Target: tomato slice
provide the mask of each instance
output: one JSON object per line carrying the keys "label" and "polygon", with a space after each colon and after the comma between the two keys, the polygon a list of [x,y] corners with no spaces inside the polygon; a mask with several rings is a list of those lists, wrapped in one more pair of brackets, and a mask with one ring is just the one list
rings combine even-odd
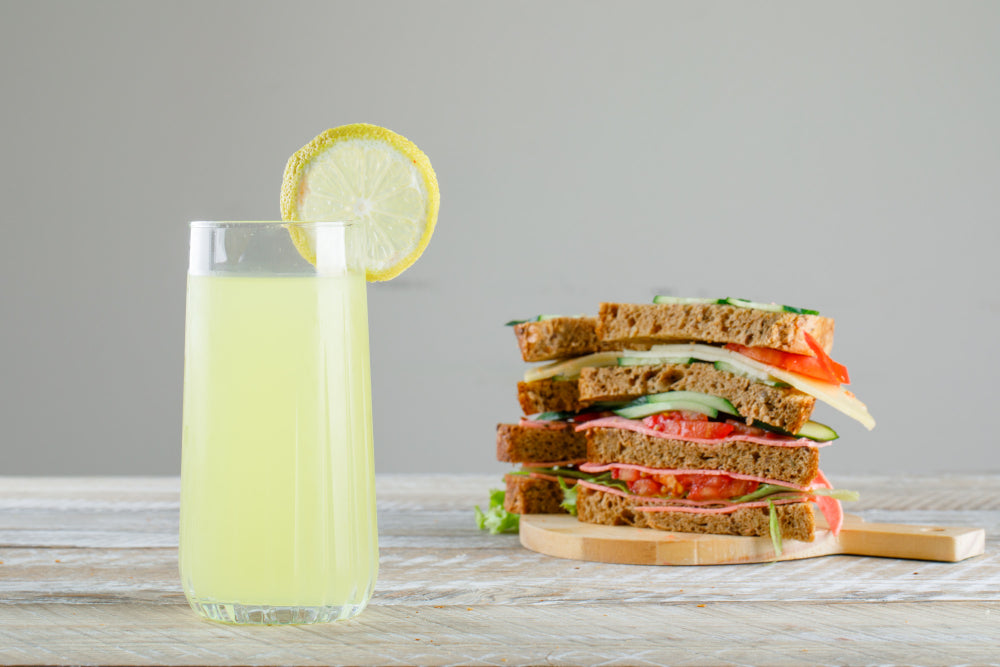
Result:
{"label": "tomato slice", "polygon": [[734,429],[733,425],[728,423],[707,421],[697,421],[677,418],[670,413],[664,413],[645,417],[643,422],[648,428],[681,438],[688,437],[710,439],[716,439],[723,438],[731,434]]}
{"label": "tomato slice", "polygon": [[846,367],[832,360],[825,352],[822,348],[808,332],[803,332],[807,344],[830,375],[836,377],[839,382],[843,384],[850,384],[848,372]]}
{"label": "tomato slice", "polygon": [[739,497],[755,491],[759,486],[759,482],[733,478],[726,475],[707,475],[691,474],[691,475],[677,475],[678,482],[688,490],[687,499],[699,501],[718,500],[726,500]]}
{"label": "tomato slice", "polygon": [[[824,353],[818,345],[813,349],[821,353],[823,357],[797,354],[769,348],[759,347],[751,347],[730,343],[725,348],[743,355],[764,364],[834,384],[849,384],[850,380],[846,367],[834,361]],[[807,343],[817,344],[813,338],[807,334]]]}

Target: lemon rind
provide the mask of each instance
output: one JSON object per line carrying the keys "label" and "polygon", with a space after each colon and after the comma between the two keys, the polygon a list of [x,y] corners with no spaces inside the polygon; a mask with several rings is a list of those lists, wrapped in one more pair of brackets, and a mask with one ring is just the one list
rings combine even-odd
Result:
{"label": "lemon rind", "polygon": [[[297,205],[305,169],[311,160],[335,143],[346,140],[378,140],[387,143],[411,160],[421,176],[427,196],[427,212],[424,230],[418,243],[412,251],[391,266],[379,269],[366,268],[366,280],[370,282],[386,281],[396,277],[412,265],[426,249],[435,228],[439,210],[440,196],[437,178],[428,158],[412,141],[386,128],[364,123],[355,123],[326,130],[293,154],[289,159],[284,170],[280,200],[281,216],[285,222],[300,222]],[[310,263],[315,263],[316,258],[303,232],[291,226],[289,230],[296,248]]]}

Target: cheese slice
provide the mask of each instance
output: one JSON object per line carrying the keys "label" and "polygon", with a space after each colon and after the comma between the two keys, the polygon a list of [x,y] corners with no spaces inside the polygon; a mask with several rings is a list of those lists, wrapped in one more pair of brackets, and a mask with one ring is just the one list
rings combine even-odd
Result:
{"label": "cheese slice", "polygon": [[864,404],[842,386],[825,382],[764,364],[733,351],[720,347],[696,343],[657,345],[642,351],[630,350],[624,351],[602,352],[552,363],[530,369],[525,374],[525,381],[530,382],[553,377],[557,375],[571,377],[578,376],[581,369],[588,367],[616,366],[618,357],[650,358],[652,363],[663,357],[687,357],[707,362],[724,361],[753,375],[765,375],[788,384],[854,419],[870,430],[874,428],[875,421]]}

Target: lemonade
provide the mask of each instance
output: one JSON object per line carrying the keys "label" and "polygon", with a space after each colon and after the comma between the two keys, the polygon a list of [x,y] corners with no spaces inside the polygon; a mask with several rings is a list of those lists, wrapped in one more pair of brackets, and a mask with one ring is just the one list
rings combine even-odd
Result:
{"label": "lemonade", "polygon": [[205,615],[218,620],[253,622],[256,608],[296,608],[260,622],[297,622],[334,619],[358,613],[370,597],[377,572],[377,540],[375,514],[365,277],[352,273],[340,276],[192,275],[188,278],[183,436],[182,507],[180,534],[180,573],[188,600]]}
{"label": "lemonade", "polygon": [[212,620],[251,624],[314,623],[348,618],[359,613],[370,599],[378,568],[366,290],[366,281],[390,281],[412,265],[425,249],[435,228],[439,205],[438,181],[427,157],[407,138],[375,125],[353,124],[326,130],[291,156],[285,168],[281,191],[282,222],[192,222],[187,301],[179,567],[183,589],[194,611]]}

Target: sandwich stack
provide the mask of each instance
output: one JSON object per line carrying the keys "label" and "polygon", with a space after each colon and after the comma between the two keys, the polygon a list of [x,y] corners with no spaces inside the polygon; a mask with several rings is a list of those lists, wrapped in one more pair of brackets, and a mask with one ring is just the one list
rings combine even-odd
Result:
{"label": "sandwich stack", "polygon": [[835,322],[813,310],[734,299],[694,299],[658,296],[652,304],[601,303],[596,317],[541,317],[512,324],[524,362],[546,362],[529,369],[517,389],[523,417],[516,423],[497,425],[497,459],[521,466],[505,477],[504,510],[516,514],[572,512],[583,522],[611,525],[630,525],[658,530],[772,537],[779,552],[781,538],[812,541],[816,530],[814,504],[836,534],[842,522],[841,500],[852,499],[853,493],[834,490],[819,468],[819,451],[838,437],[831,428],[810,420],[817,401],[824,402],[872,429],[875,423],[863,403],[842,386],[849,383],[848,370],[830,358]]}

